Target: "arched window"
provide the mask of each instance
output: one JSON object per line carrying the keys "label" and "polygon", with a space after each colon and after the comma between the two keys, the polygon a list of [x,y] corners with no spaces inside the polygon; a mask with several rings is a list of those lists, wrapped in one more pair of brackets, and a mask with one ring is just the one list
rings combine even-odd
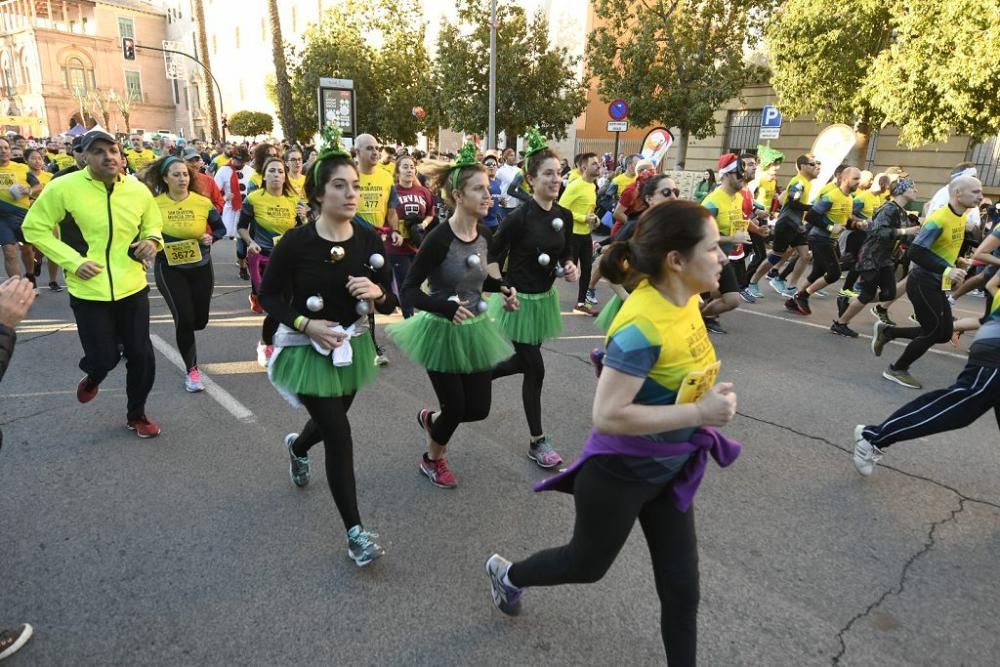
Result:
{"label": "arched window", "polygon": [[17,83],[16,74],[12,65],[11,57],[9,52],[5,50],[0,55],[0,84],[2,87],[4,95],[9,97],[14,94],[14,87]]}
{"label": "arched window", "polygon": [[63,69],[65,87],[70,90],[71,94],[85,93],[96,88],[95,74],[93,68],[83,60],[80,56],[72,55],[65,62]]}

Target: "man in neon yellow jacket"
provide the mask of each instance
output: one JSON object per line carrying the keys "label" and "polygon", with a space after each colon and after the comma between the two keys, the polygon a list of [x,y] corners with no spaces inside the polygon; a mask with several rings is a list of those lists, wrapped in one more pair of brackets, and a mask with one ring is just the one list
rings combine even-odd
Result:
{"label": "man in neon yellow jacket", "polygon": [[[156,437],[161,429],[145,415],[145,403],[155,379],[155,358],[149,335],[149,290],[144,263],[151,262],[163,247],[160,212],[150,191],[139,181],[121,175],[123,156],[113,137],[96,129],[84,135],[81,144],[87,168],[51,181],[28,212],[23,225],[24,237],[65,270],[66,282],[84,354],[79,366],[86,374],[77,387],[77,399],[83,404],[96,397],[100,384],[124,354],[127,360],[127,428],[143,438]],[[52,233],[58,226],[59,239]]]}

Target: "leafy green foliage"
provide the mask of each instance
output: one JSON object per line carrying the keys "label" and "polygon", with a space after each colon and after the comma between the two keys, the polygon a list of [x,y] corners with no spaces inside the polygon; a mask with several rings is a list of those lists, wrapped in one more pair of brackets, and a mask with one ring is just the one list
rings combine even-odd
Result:
{"label": "leafy green foliage", "polygon": [[318,131],[317,87],[321,76],[353,80],[357,103],[358,132],[368,132],[386,142],[414,143],[418,132],[430,126],[426,117],[422,122],[413,116],[412,109],[418,105],[429,107],[433,97],[427,65],[428,57],[424,44],[425,30],[418,0],[350,0],[328,11],[318,25],[310,26],[305,35],[305,45],[301,52],[289,49],[288,57],[297,139],[306,141]]}
{"label": "leafy green foliage", "polygon": [[594,13],[603,19],[591,34],[587,49],[587,69],[598,82],[597,93],[606,103],[621,97],[630,103],[630,121],[638,127],[658,123],[680,129],[679,164],[684,163],[688,137],[705,138],[716,133],[714,114],[724,102],[738,96],[743,86],[761,77],[761,71],[744,59],[744,48],[756,48],[767,12],[774,3],[769,0],[594,0]]}
{"label": "leafy green foliage", "polygon": [[[505,131],[509,144],[530,126],[537,125],[543,134],[558,138],[566,137],[566,128],[585,110],[586,90],[577,77],[578,61],[564,48],[549,46],[549,25],[543,14],[539,13],[529,19],[523,8],[508,0],[500,0],[497,7],[497,69],[496,127]],[[433,104],[428,106],[428,118],[456,130],[484,134],[488,125],[490,28],[490,0],[459,0],[457,22],[444,21],[438,38],[433,80],[438,92]]]}
{"label": "leafy green foliage", "polygon": [[268,113],[242,110],[233,113],[228,117],[230,131],[237,136],[250,137],[254,137],[272,132],[273,126],[273,119]]}

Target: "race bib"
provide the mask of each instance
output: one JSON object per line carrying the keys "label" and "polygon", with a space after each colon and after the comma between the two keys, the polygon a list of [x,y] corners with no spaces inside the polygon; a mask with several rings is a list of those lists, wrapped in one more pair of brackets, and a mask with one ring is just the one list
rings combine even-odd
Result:
{"label": "race bib", "polygon": [[677,404],[697,402],[701,398],[714,386],[721,366],[721,362],[717,361],[712,364],[703,370],[690,372],[684,378],[680,386],[675,403]]}
{"label": "race bib", "polygon": [[202,257],[201,249],[197,240],[193,239],[167,243],[164,244],[164,252],[169,266],[173,266],[191,264],[201,261]]}

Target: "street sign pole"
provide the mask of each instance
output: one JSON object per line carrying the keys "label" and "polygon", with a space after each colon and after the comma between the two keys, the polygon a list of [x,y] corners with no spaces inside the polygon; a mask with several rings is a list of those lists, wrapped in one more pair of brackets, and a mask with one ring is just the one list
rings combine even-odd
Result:
{"label": "street sign pole", "polygon": [[[491,7],[490,42],[489,77],[489,87],[488,102],[489,106],[487,140],[487,150],[492,150],[496,148],[496,61],[497,57],[496,46],[496,41],[497,23],[496,14],[497,0],[492,0]],[[510,138],[506,138],[509,146]]]}
{"label": "street sign pole", "polygon": [[619,152],[619,147],[620,141],[619,143],[620,132],[616,131],[615,134],[614,148],[613,159],[617,165],[618,156]]}

